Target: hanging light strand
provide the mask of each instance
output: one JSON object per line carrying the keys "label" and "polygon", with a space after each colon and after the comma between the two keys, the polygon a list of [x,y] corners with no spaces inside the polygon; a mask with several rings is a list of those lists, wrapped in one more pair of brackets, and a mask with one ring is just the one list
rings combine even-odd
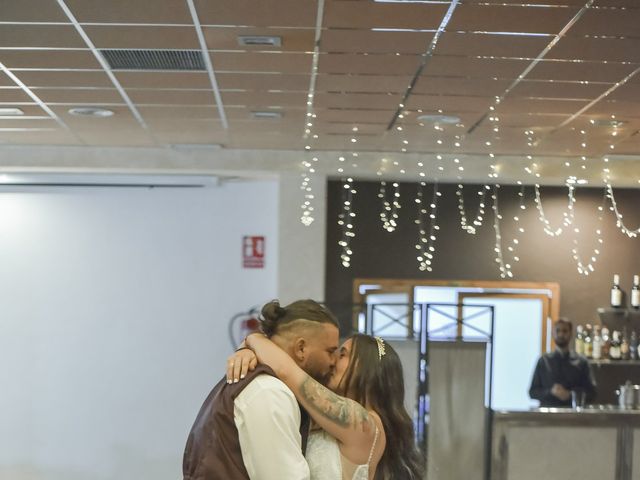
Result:
{"label": "hanging light strand", "polygon": [[338,216],[338,225],[341,231],[341,237],[338,243],[342,250],[340,257],[343,268],[349,268],[351,263],[351,257],[353,253],[351,247],[351,240],[355,237],[354,226],[353,224],[356,214],[353,210],[353,197],[357,192],[353,185],[353,178],[345,178],[342,183],[342,190],[341,194],[342,202],[342,209]]}
{"label": "hanging light strand", "polygon": [[464,198],[464,189],[463,184],[459,183],[456,192],[458,203],[458,207],[460,218],[460,224],[462,229],[468,233],[474,235],[479,227],[482,226],[485,212],[485,201],[486,191],[490,188],[487,184],[477,192],[479,196],[479,204],[475,218],[471,224],[468,223],[465,209]]}
{"label": "hanging light strand", "polygon": [[611,208],[615,214],[616,218],[616,226],[625,234],[629,237],[633,238],[637,237],[640,232],[640,227],[636,229],[630,229],[624,224],[623,217],[618,208],[615,198],[612,186],[610,183],[607,183],[606,190],[607,188],[608,197],[611,203]]}
{"label": "hanging light strand", "polygon": [[399,216],[397,211],[401,209],[400,198],[400,192],[399,185],[396,181],[392,185],[393,189],[392,198],[390,201],[387,197],[387,182],[381,180],[378,196],[382,201],[382,209],[380,213],[380,218],[384,229],[388,232],[394,232],[397,226]]}
{"label": "hanging light strand", "polygon": [[308,171],[301,173],[302,180],[300,188],[303,192],[304,201],[301,205],[302,212],[301,221],[305,226],[310,226],[314,220],[313,214],[314,208],[312,204],[314,197],[312,186],[312,178],[315,171],[315,164],[318,160],[318,157],[314,157],[310,160],[302,160],[302,166]]}
{"label": "hanging light strand", "polygon": [[569,200],[567,210],[563,214],[563,226],[553,229],[547,217],[546,217],[542,203],[539,184],[535,184],[535,203],[539,213],[539,219],[543,224],[544,230],[546,234],[553,237],[561,235],[563,231],[563,228],[571,226],[574,220],[575,213],[574,210],[575,198],[574,191],[575,187],[571,184],[567,184],[568,190],[568,198]]}
{"label": "hanging light strand", "polygon": [[495,262],[498,264],[501,278],[513,278],[513,274],[511,269],[511,265],[504,261],[502,250],[502,238],[500,228],[500,222],[502,219],[499,209],[498,199],[499,185],[495,185],[492,197],[493,203],[492,207],[494,215],[494,220],[495,242],[494,251],[496,255]]}
{"label": "hanging light strand", "polygon": [[[438,199],[442,196],[439,190],[437,181],[433,186],[433,194],[431,202],[429,206],[424,205],[424,194],[425,182],[420,182],[418,189],[416,200],[415,200],[418,205],[418,215],[415,222],[418,227],[418,240],[415,246],[417,254],[418,267],[420,271],[432,272],[432,265],[435,253],[435,243],[437,238],[437,234],[440,228],[437,224],[437,209]],[[427,216],[429,217],[428,226],[427,225]]]}
{"label": "hanging light strand", "polygon": [[603,197],[602,203],[598,208],[598,222],[595,230],[596,238],[596,246],[593,250],[588,263],[583,262],[582,258],[579,252],[578,234],[580,233],[579,227],[574,228],[574,235],[572,253],[572,257],[576,263],[578,273],[582,275],[587,276],[595,271],[595,265],[600,254],[603,244],[602,229],[604,210],[607,197],[607,192],[606,188]]}

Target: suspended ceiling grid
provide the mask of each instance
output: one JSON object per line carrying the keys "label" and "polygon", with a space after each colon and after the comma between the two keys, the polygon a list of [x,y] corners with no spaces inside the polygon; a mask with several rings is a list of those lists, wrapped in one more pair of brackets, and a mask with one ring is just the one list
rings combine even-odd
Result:
{"label": "suspended ceiling grid", "polygon": [[[5,144],[140,147],[217,144],[229,149],[336,151],[434,153],[517,155],[570,156],[635,155],[639,150],[640,110],[640,6],[635,0],[484,0],[405,2],[379,2],[368,0],[327,0],[322,3],[320,29],[316,31],[320,3],[314,0],[193,0],[194,12],[184,0],[63,0],[0,1],[0,107],[19,107],[25,115],[0,117],[0,142]],[[106,71],[95,49],[168,49],[203,50],[198,38],[199,23],[216,81],[205,71]],[[312,111],[315,116],[311,135],[304,139],[316,33],[320,39]],[[239,46],[239,35],[281,36],[281,47]],[[85,118],[69,115],[68,109],[80,106],[104,107],[116,113],[108,118]],[[417,119],[424,114],[458,117],[460,122],[435,129],[434,124]],[[487,117],[497,97],[500,130],[496,133]],[[280,112],[281,118],[255,119],[251,112]],[[534,131],[535,147],[531,147],[524,131]]]}

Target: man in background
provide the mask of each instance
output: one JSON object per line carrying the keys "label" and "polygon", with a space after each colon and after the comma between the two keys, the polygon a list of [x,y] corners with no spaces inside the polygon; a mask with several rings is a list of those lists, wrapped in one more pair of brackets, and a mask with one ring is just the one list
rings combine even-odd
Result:
{"label": "man in background", "polygon": [[572,323],[565,318],[559,318],[554,326],[553,335],[556,346],[556,351],[541,356],[537,363],[529,392],[530,397],[540,401],[540,407],[572,407],[572,395],[576,397],[578,406],[591,401],[595,397],[596,391],[595,381],[586,357],[577,354],[569,349],[572,333]]}

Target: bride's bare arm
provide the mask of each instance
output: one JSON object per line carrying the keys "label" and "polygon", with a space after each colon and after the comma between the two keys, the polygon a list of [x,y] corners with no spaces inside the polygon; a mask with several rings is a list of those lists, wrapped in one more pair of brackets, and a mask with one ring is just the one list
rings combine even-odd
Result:
{"label": "bride's bare arm", "polygon": [[291,389],[298,400],[309,413],[317,424],[342,443],[365,442],[365,445],[370,445],[375,434],[375,423],[372,417],[364,407],[357,402],[336,394],[316,381],[303,371],[289,355],[270,340],[261,335],[250,335],[247,339],[247,344],[255,353],[260,363],[265,364],[272,368],[278,377]]}

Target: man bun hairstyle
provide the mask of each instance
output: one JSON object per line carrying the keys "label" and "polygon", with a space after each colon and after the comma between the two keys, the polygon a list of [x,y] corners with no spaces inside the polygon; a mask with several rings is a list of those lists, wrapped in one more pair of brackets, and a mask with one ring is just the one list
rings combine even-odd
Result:
{"label": "man bun hairstyle", "polygon": [[305,299],[296,301],[286,306],[282,307],[278,300],[274,300],[264,305],[261,311],[261,328],[264,334],[270,337],[294,321],[303,319],[312,322],[333,324],[338,328],[338,322],[336,318],[326,307],[311,299]]}

